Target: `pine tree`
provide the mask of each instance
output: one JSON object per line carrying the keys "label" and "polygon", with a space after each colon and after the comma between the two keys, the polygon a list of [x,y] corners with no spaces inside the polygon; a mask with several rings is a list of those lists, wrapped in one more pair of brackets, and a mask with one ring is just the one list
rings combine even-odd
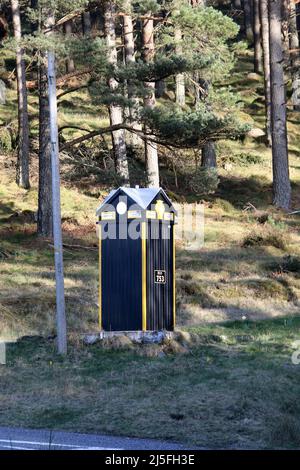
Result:
{"label": "pine tree", "polygon": [[253,0],[243,0],[244,14],[244,21],[246,36],[249,42],[252,42],[253,40]]}
{"label": "pine tree", "polygon": [[[245,127],[235,117],[235,103],[232,93],[214,90],[214,81],[228,73],[233,63],[231,53],[226,42],[235,36],[238,29],[231,19],[214,9],[201,7],[198,0],[193,7],[187,3],[175,8],[173,2],[165,3],[164,8],[168,7],[168,21],[165,21],[166,10],[162,10],[158,2],[151,1],[151,12],[148,0],[130,2],[126,1],[115,2],[102,0],[93,5],[93,15],[97,14],[98,33],[76,39],[75,35],[71,38],[61,36],[57,26],[51,40],[62,52],[61,58],[74,58],[74,52],[69,55],[69,51],[76,50],[76,67],[87,66],[92,69],[91,80],[87,85],[95,103],[103,104],[107,106],[111,126],[99,130],[99,135],[111,132],[113,137],[122,136],[132,128],[145,139],[146,173],[148,184],[159,186],[158,144],[180,148],[198,148],[205,147],[207,143],[226,136],[235,138],[245,131]],[[191,106],[176,110],[176,103],[169,100],[166,106],[161,103],[156,107],[155,91],[157,83],[182,73],[191,78],[196,71],[199,76],[199,90],[204,80],[211,84],[207,98],[202,95],[196,110]],[[175,30],[179,28],[182,32],[182,54],[176,54]],[[58,24],[62,24],[61,15],[66,14],[66,20],[70,21],[70,10],[68,5],[64,5],[64,14],[57,5]],[[96,130],[73,140],[73,144],[82,142],[98,134]],[[120,147],[113,144],[117,174],[121,175],[117,166]],[[99,36],[104,33],[100,25],[104,17],[106,48]],[[41,155],[42,144],[47,142],[46,133],[41,133]],[[202,162],[214,160],[204,152]],[[127,108],[135,113],[125,118],[124,113]],[[45,195],[40,197],[39,214],[42,214],[41,204],[45,199]],[[47,187],[43,181],[40,185],[40,193]],[[117,53],[117,46],[123,51],[122,58]],[[41,111],[41,122],[46,123],[46,119]],[[106,12],[109,5],[109,15],[105,17],[102,12]],[[154,28],[156,24],[157,30],[154,43]],[[119,118],[115,121],[111,118],[112,114]],[[41,55],[46,48],[46,43],[41,49]],[[130,178],[119,178],[125,182]],[[70,148],[72,142],[65,144]],[[141,131],[143,125],[144,135]]]}
{"label": "pine tree", "polygon": [[261,36],[261,32],[260,13],[259,6],[260,0],[253,0],[253,21],[254,43],[254,71],[259,74],[262,70],[262,55]]}
{"label": "pine tree", "polygon": [[233,2],[234,8],[239,9],[239,10],[242,9],[242,0],[234,0]]}
{"label": "pine tree", "polygon": [[[70,38],[72,35],[72,21],[70,20],[71,21],[66,21],[64,24],[64,30],[66,37],[67,40],[69,35]],[[67,58],[66,61],[66,71],[67,73],[71,73],[74,72],[75,68],[74,62],[73,58]]]}
{"label": "pine tree", "polygon": [[292,72],[292,88],[293,92],[292,97],[293,107],[295,111],[300,111],[300,53],[299,49],[300,45],[298,29],[297,24],[297,5],[292,1],[290,1],[289,20],[289,42],[291,62]]}
{"label": "pine tree", "polygon": [[[185,78],[183,73],[181,73],[176,75],[175,79],[176,83],[176,89],[175,93],[176,99],[176,103],[181,106],[185,106]],[[175,31],[174,38],[176,43],[175,50],[177,55],[182,55],[182,48],[181,44],[182,40],[182,33],[180,28],[176,28]]]}
{"label": "pine tree", "polygon": [[[132,6],[130,0],[125,0],[123,6],[124,13],[123,16],[123,25],[125,62],[126,66],[136,63],[135,54],[135,49],[134,26],[132,14]],[[139,107],[140,103],[139,99],[136,95],[134,86],[129,78],[127,81],[127,85],[128,97],[130,101],[129,110],[129,120],[133,128],[137,129],[141,129],[138,119],[137,111]],[[134,133],[129,133],[128,137],[128,141],[133,147],[141,145],[141,139]]]}
{"label": "pine tree", "polygon": [[290,0],[282,0],[281,3],[281,24],[282,38],[282,42],[284,54],[284,58],[286,62],[287,64],[289,60],[289,25],[290,19],[289,21],[290,11]]}
{"label": "pine tree", "polygon": [[283,61],[282,43],[281,34],[281,0],[269,0],[269,20],[270,42],[270,66],[271,88],[272,131],[272,149],[273,171],[273,204],[280,208],[289,209],[291,201],[291,187],[289,177],[288,148],[287,141],[287,122],[285,88],[284,84]]}
{"label": "pine tree", "polygon": [[[158,155],[157,144],[153,141],[145,140],[145,147],[146,171],[147,185],[150,187],[159,187],[159,172]],[[155,52],[154,39],[154,22],[152,16],[152,11],[147,11],[143,22],[143,29],[142,33],[143,41],[143,54],[145,62],[148,64],[153,61]],[[150,110],[154,109],[156,103],[155,94],[155,83],[147,80],[144,84],[146,90],[144,100],[144,106]],[[145,131],[147,134],[148,129],[146,125]]]}
{"label": "pine tree", "polygon": [[23,188],[27,189],[30,187],[29,176],[29,134],[28,111],[27,99],[26,78],[25,64],[23,56],[23,51],[20,43],[22,36],[20,10],[18,0],[11,0],[12,17],[13,21],[14,35],[16,42],[16,62],[17,80],[18,102],[18,147],[17,170],[16,180],[18,185]]}
{"label": "pine tree", "polygon": [[88,11],[82,13],[82,27],[83,35],[86,36],[90,36],[91,34],[92,27],[91,23],[91,19],[90,12]]}
{"label": "pine tree", "polygon": [[272,142],[271,127],[271,95],[270,72],[270,58],[269,35],[269,31],[268,0],[260,0],[260,12],[261,30],[262,42],[263,60],[264,82],[265,108],[265,113],[266,117],[265,122],[265,126],[268,146],[271,147]]}
{"label": "pine tree", "polygon": [[[106,41],[108,52],[108,61],[112,68],[112,73],[118,65],[116,42],[115,19],[116,12],[115,3],[110,0],[104,2],[104,25]],[[129,185],[129,173],[126,148],[125,133],[124,129],[120,129],[112,132],[112,139],[115,158],[116,172],[125,185]],[[121,106],[116,101],[112,100],[109,106],[110,120],[111,125],[118,125],[123,123],[123,111]],[[113,75],[108,80],[108,84],[111,91],[114,94],[117,90],[119,85]]]}
{"label": "pine tree", "polygon": [[[201,151],[201,167],[206,168],[213,168],[217,167],[217,163],[215,143],[212,141],[208,141],[210,142],[205,143]],[[196,107],[200,100],[200,96],[199,89],[197,89],[196,92],[196,99],[195,101]],[[207,1],[203,0],[198,0],[197,5],[202,7],[206,6]],[[208,81],[206,81],[205,84],[205,94],[208,94],[208,92],[210,85]],[[199,83],[199,73],[197,73],[195,77],[196,77],[197,82]]]}
{"label": "pine tree", "polygon": [[[37,230],[38,236],[48,237],[52,237],[53,233],[52,187],[51,174],[50,120],[48,94],[47,64],[46,51],[41,51],[39,55],[39,118],[39,164],[38,209]],[[51,35],[51,27],[56,23],[53,14],[52,9],[46,8],[39,4],[40,14],[40,19],[42,23],[40,26],[47,36]]]}
{"label": "pine tree", "polygon": [[[58,18],[60,18],[85,4],[86,0],[79,0],[69,3],[65,0],[34,0],[31,5],[31,14],[36,24],[36,30],[32,33],[33,47],[37,40],[38,53],[39,57],[38,62],[38,85],[39,107],[39,171],[38,202],[37,235],[45,237],[52,237],[53,233],[52,187],[51,178],[51,159],[50,136],[50,122],[48,92],[47,67],[47,58],[46,54],[47,48],[55,39],[54,29],[55,23],[55,19],[53,11],[56,11]],[[67,35],[66,40],[69,39]]]}

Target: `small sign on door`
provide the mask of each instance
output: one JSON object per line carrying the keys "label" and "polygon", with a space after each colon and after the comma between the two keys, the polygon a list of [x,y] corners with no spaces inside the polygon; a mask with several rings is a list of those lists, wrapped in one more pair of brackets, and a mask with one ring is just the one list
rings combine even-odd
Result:
{"label": "small sign on door", "polygon": [[155,283],[160,284],[165,284],[166,282],[166,271],[164,270],[155,270],[154,273],[154,279]]}

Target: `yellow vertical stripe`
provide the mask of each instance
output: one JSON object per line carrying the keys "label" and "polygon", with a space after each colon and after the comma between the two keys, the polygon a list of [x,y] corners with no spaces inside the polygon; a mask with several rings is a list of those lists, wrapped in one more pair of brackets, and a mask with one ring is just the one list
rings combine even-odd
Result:
{"label": "yellow vertical stripe", "polygon": [[145,331],[147,330],[147,299],[146,294],[147,296],[146,279],[146,222],[142,222],[141,225],[141,230],[142,252],[142,330]]}
{"label": "yellow vertical stripe", "polygon": [[99,327],[101,331],[102,329],[102,234],[101,232],[102,228],[101,223],[99,223],[99,276],[98,297],[98,305],[99,303],[98,311],[98,315]]}
{"label": "yellow vertical stripe", "polygon": [[175,329],[176,323],[176,256],[175,237],[175,225],[173,225],[173,325]]}

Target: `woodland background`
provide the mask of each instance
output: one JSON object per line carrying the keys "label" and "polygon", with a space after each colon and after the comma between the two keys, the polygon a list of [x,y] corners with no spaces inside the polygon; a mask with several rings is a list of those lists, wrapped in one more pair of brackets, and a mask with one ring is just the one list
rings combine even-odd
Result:
{"label": "woodland background", "polygon": [[[35,426],[164,438],[213,447],[278,448],[299,447],[300,424],[298,368],[290,362],[294,341],[299,339],[300,253],[299,217],[300,197],[300,134],[299,3],[291,0],[197,1],[70,1],[0,1],[0,337],[18,340],[9,350],[7,369],[1,369],[0,421],[1,425]],[[183,244],[177,245],[177,300],[178,336],[172,343],[141,348],[125,341],[100,347],[83,345],[79,333],[97,330],[97,242],[95,230],[95,208],[112,187],[125,185],[162,186],[174,202],[185,204],[201,202],[205,207],[205,246],[200,250],[190,250]],[[51,183],[46,50],[54,50],[56,58],[66,299],[70,352],[66,359],[55,354],[55,287],[53,261]]]}

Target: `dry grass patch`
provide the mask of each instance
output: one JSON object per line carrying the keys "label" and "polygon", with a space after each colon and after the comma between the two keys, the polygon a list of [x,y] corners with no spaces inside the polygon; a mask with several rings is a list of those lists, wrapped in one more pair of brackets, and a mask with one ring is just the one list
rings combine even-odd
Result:
{"label": "dry grass patch", "polygon": [[272,226],[264,227],[257,226],[243,239],[242,244],[243,247],[272,246],[281,250],[286,250],[289,243],[290,239],[289,233],[280,229],[278,229]]}

